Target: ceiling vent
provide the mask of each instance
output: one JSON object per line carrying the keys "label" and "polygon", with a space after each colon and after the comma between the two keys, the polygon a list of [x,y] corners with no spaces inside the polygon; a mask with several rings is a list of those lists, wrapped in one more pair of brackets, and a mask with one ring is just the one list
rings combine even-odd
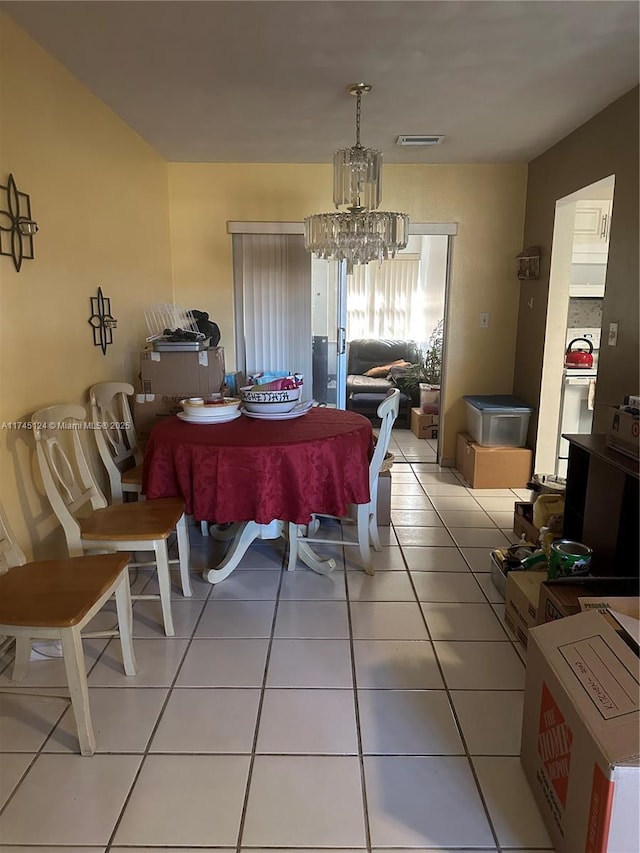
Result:
{"label": "ceiling vent", "polygon": [[440,144],[445,138],[443,135],[433,135],[415,134],[413,135],[401,135],[397,137],[396,142],[397,145],[406,146],[427,146]]}

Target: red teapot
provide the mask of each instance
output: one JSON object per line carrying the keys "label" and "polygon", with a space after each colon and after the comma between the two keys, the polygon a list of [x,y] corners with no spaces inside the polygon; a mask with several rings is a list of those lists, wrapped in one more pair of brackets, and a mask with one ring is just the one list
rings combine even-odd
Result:
{"label": "red teapot", "polygon": [[[593,368],[593,345],[591,341],[586,338],[577,338],[569,342],[565,356],[565,366],[569,368]],[[586,343],[589,347],[588,351],[582,350],[572,350],[573,344],[581,341]]]}

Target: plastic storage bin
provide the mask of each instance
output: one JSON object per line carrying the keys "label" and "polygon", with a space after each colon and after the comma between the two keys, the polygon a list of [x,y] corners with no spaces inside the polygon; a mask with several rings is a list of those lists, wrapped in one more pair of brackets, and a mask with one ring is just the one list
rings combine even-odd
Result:
{"label": "plastic storage bin", "polygon": [[467,409],[467,431],[478,444],[486,446],[508,446],[521,447],[525,446],[530,414],[534,410],[516,397],[508,395],[490,395],[488,396],[464,396]]}

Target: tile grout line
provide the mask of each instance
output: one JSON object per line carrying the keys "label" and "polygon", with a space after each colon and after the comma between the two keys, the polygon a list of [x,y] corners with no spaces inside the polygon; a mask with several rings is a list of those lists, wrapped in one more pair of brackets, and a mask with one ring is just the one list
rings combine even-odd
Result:
{"label": "tile grout line", "polygon": [[344,575],[349,636],[350,661],[351,665],[353,698],[354,706],[359,767],[361,780],[363,814],[363,821],[365,833],[365,842],[367,851],[371,852],[372,846],[370,825],[363,748],[358,691],[357,674],[355,662],[355,653],[349,585],[345,559],[344,566]]}
{"label": "tile grout line", "polygon": [[[104,853],[111,851],[116,835],[143,769],[149,756],[150,747],[161,721],[187,655],[191,647],[196,632],[205,611],[206,605],[210,599],[213,589],[212,585],[204,602],[197,620],[194,625],[183,654],[179,662],[174,675],[151,732],[148,738],[138,767],[125,798],[106,845],[104,849]],[[143,589],[154,579],[150,577],[148,582]],[[121,689],[116,686],[110,689]],[[127,753],[114,753],[118,755]],[[139,756],[140,753],[133,753]]]}
{"label": "tile grout line", "polygon": [[[73,713],[71,700],[70,696],[62,694],[37,693],[38,685],[34,685],[34,688],[22,688],[26,691],[24,695],[40,696],[63,699],[68,703],[56,719],[47,735],[44,738],[38,749],[33,752],[33,757],[6,800],[0,808],[0,818],[4,814],[10,803],[17,794],[36,761],[42,755],[46,755],[50,754],[43,751],[45,747],[52,737],[53,733],[60,724],[64,716],[69,712]],[[92,672],[96,667],[112,641],[120,638],[112,638],[106,642],[104,647],[99,653],[89,668],[86,674],[87,680]],[[64,687],[52,687],[40,686],[40,689],[64,690]],[[2,671],[2,674],[11,667],[12,661],[10,660],[7,665]],[[151,580],[151,575],[141,589],[144,590]],[[136,574],[134,580],[134,584],[137,579],[139,571],[136,566]],[[114,617],[117,625],[117,616],[114,611]],[[86,662],[85,652],[83,646],[83,656]],[[132,631],[133,629],[133,617],[132,619]],[[107,846],[105,853],[109,850]]]}
{"label": "tile grout line", "polygon": [[254,732],[253,736],[245,789],[238,828],[237,841],[235,847],[236,853],[241,853],[243,836],[251,786],[252,777],[256,756],[256,752],[269,667],[275,633],[276,624],[285,569],[285,561],[287,554],[286,548],[281,559],[280,575],[277,588],[272,621],[259,697]]}
{"label": "tile grout line", "polygon": [[[353,629],[351,619],[350,604],[350,600],[347,583],[348,573],[345,565],[342,570],[345,580],[348,618],[349,622],[349,631],[352,675],[353,683],[354,702],[356,703],[356,722],[358,742],[358,752],[360,761],[362,780],[364,801],[363,805],[365,809],[365,830],[367,833],[367,849],[371,850],[368,821],[365,785],[364,780],[363,769],[364,755],[362,747],[362,734],[360,726],[360,717],[358,704],[357,683],[355,669],[355,659]],[[255,729],[251,758],[251,768],[256,754],[258,731],[264,698],[266,691],[266,682],[267,674],[273,641],[275,638],[275,628],[276,620],[279,604],[281,600],[283,577],[283,569],[281,566],[280,571],[280,580],[276,596],[267,657],[261,690]],[[212,589],[210,589],[203,603],[202,610],[195,624],[190,633],[189,641],[178,667],[175,678],[167,691],[167,695],[160,711],[153,730],[148,740],[144,758],[141,764],[140,770],[145,759],[151,743],[163,716],[166,710],[166,706],[175,688],[177,678],[181,669],[184,664],[185,657],[189,650],[194,639],[196,639],[195,634],[203,616],[207,604],[211,599]],[[435,653],[435,646],[427,626],[427,632],[434,651],[434,655],[439,669],[450,706],[453,710],[454,718],[463,743],[465,748],[465,754],[471,763],[473,776],[480,793],[481,798],[484,805],[484,801],[477,777],[473,770],[473,763],[466,744],[463,737],[461,728],[455,712],[455,708],[449,694],[449,689],[446,684],[438,656]],[[405,571],[409,573],[410,580],[412,584],[414,599],[418,601],[418,604],[422,612],[421,602],[418,599],[410,569],[409,570],[404,552],[405,547],[397,541],[393,543],[399,546],[400,550],[401,558],[405,566]],[[492,608],[494,614],[502,625],[502,622],[499,615],[495,609],[492,602],[488,600],[487,594],[479,583],[476,573],[471,570],[475,580],[483,593],[484,597]],[[248,802],[251,773],[250,769],[247,779],[247,786],[245,792],[245,802],[243,807],[242,820],[244,822],[246,806]],[[95,668],[99,661],[104,655],[106,647],[101,651],[91,667],[90,672]],[[59,718],[57,722],[53,724],[49,737],[44,740],[46,744],[51,734],[55,729],[59,723]],[[238,843],[236,846],[238,853],[241,848],[241,831],[238,837]],[[457,552],[461,553],[461,548],[454,540],[453,544]],[[469,562],[462,553],[462,558],[465,564],[471,569]],[[27,774],[33,765],[32,761],[22,778]],[[137,782],[138,777],[137,774],[132,787],[131,791]],[[214,847],[219,848],[225,846],[230,847],[230,845],[223,845],[219,844]],[[13,795],[22,782],[19,782],[11,796]],[[201,755],[204,753],[196,752],[187,754]],[[514,644],[512,639],[508,634],[506,638]],[[273,850],[284,849],[271,846]],[[504,849],[498,844],[497,850]],[[326,850],[336,850],[327,846]],[[42,752],[44,744],[40,748],[39,752]],[[108,846],[104,852],[112,848]],[[495,526],[499,529],[498,524],[494,522]],[[65,714],[67,709],[64,710],[61,716]],[[246,752],[236,754],[246,755]],[[133,845],[137,850],[139,845]],[[425,620],[424,613],[422,615],[423,621]],[[423,490],[424,492],[424,485],[420,484]],[[139,849],[146,849],[143,845]],[[503,756],[500,753],[497,757]],[[126,806],[129,800],[128,796]],[[113,843],[110,840],[109,845]],[[490,825],[493,829],[491,822]]]}
{"label": "tile grout line", "polygon": [[[514,641],[507,630],[505,625],[503,624],[503,620],[500,619],[492,606],[492,603],[489,599],[484,589],[475,576],[476,574],[471,568],[470,564],[467,560],[462,550],[462,546],[458,545],[450,530],[436,506],[432,504],[434,510],[440,519],[444,527],[447,531],[451,537],[455,546],[464,562],[466,563],[469,568],[469,570],[473,577],[483,596],[485,600],[491,607],[508,641],[514,646],[514,651],[515,649],[517,654]],[[431,499],[427,492],[422,483],[418,480],[425,492],[425,493],[431,502]],[[494,523],[496,529],[501,532],[500,528]],[[524,666],[524,660],[523,662],[519,655],[518,656],[523,664]],[[482,510],[488,515],[485,510],[481,507]],[[466,547],[472,547],[470,546],[463,546]],[[437,547],[436,545],[431,547]],[[402,548],[402,545],[399,546]],[[414,474],[415,477],[415,471]],[[403,557],[404,560],[404,554]]]}
{"label": "tile grout line", "polygon": [[465,756],[484,810],[491,834],[496,844],[497,851],[501,850],[498,838],[472,759],[458,716],[438,653],[424,613],[421,608],[419,598],[410,572],[408,569],[409,578],[427,634],[444,688],[447,698],[464,751]]}

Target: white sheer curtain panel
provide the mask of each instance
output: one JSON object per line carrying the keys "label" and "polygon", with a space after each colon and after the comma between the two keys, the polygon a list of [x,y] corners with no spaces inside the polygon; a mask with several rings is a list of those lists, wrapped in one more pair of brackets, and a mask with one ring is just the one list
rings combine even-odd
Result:
{"label": "white sheer curtain panel", "polygon": [[347,277],[347,339],[370,338],[417,340],[424,338],[425,320],[425,283],[421,277],[421,259],[398,257],[384,261],[380,264],[373,262],[366,265],[355,265],[353,275]]}
{"label": "white sheer curtain panel", "polygon": [[266,234],[233,234],[237,364],[249,374],[259,371],[289,371],[303,373],[305,380],[306,399],[311,395],[312,347],[311,301],[311,263],[302,235]]}

